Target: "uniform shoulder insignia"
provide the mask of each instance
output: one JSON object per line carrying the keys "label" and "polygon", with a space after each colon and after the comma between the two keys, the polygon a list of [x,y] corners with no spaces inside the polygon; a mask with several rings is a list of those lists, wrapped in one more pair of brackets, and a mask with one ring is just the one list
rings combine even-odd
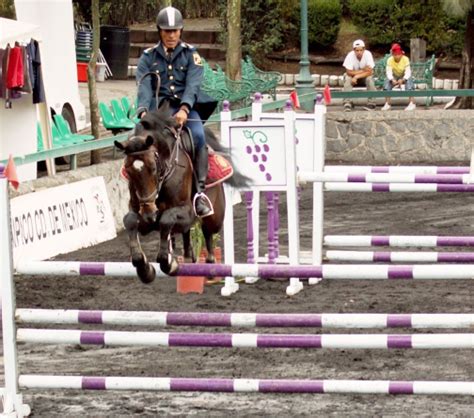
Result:
{"label": "uniform shoulder insignia", "polygon": [[182,42],[182,46],[185,48],[190,49],[194,49],[196,48],[192,45],[188,43],[184,42]]}
{"label": "uniform shoulder insignia", "polygon": [[144,53],[148,55],[149,54],[156,48],[157,48],[158,45],[155,45],[155,46],[148,48],[144,50]]}
{"label": "uniform shoulder insignia", "polygon": [[194,52],[193,53],[193,58],[195,65],[201,66],[203,65],[202,60],[198,52],[196,51]]}

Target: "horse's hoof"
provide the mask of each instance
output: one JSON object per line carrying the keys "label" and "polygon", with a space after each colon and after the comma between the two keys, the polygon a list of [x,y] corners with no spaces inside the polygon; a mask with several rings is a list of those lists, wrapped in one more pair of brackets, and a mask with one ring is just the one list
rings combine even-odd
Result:
{"label": "horse's hoof", "polygon": [[177,269],[178,271],[179,264],[176,258],[172,257],[170,261],[166,258],[165,260],[157,260],[160,264],[160,268],[162,272],[168,275],[172,276],[177,274]]}
{"label": "horse's hoof", "polygon": [[170,272],[167,274],[172,275],[176,275],[179,267],[179,264],[176,258],[174,256],[173,258],[170,265]]}
{"label": "horse's hoof", "polygon": [[156,276],[155,268],[150,264],[148,263],[141,266],[137,267],[137,272],[138,276],[142,282],[142,283],[147,284],[148,284],[154,281]]}
{"label": "horse's hoof", "polygon": [[131,259],[132,265],[136,268],[143,267],[144,264],[146,264],[146,259],[144,255],[140,253],[141,254],[136,254],[132,255]]}

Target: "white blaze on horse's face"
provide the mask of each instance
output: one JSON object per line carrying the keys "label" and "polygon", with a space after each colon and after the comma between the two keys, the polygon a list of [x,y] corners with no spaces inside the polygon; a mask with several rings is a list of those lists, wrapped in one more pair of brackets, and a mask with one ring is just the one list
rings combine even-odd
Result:
{"label": "white blaze on horse's face", "polygon": [[144,162],[140,160],[136,160],[133,162],[133,166],[136,171],[141,172],[144,166]]}

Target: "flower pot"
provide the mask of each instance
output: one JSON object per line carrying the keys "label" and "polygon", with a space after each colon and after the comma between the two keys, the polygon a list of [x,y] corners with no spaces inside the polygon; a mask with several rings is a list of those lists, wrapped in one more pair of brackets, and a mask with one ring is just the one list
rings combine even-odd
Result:
{"label": "flower pot", "polygon": [[[194,293],[202,294],[204,290],[204,286],[206,279],[204,276],[178,276],[176,280],[177,288],[177,292],[181,294]],[[199,260],[201,263],[205,261],[205,258],[200,257]],[[183,261],[182,257],[178,257],[178,260],[181,264]]]}

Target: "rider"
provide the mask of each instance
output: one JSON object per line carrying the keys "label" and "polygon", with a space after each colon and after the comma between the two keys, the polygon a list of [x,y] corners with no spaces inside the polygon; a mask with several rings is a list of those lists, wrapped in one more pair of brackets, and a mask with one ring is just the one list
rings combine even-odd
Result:
{"label": "rider", "polygon": [[194,209],[198,217],[205,217],[213,214],[212,204],[204,193],[208,167],[208,153],[204,133],[203,123],[213,112],[217,104],[212,98],[199,91],[203,76],[203,65],[200,56],[195,47],[182,41],[183,21],[181,12],[173,7],[166,7],[159,11],[157,18],[157,25],[160,41],[154,47],[146,49],[140,58],[137,69],[136,79],[139,84],[138,89],[138,104],[137,113],[140,118],[144,116],[146,112],[157,108],[155,96],[157,85],[156,77],[148,76],[142,79],[143,75],[149,72],[153,72],[159,75],[161,82],[158,94],[158,107],[167,101],[179,125],[186,125],[192,133],[195,151],[194,167],[197,179],[197,193],[194,198]]}

